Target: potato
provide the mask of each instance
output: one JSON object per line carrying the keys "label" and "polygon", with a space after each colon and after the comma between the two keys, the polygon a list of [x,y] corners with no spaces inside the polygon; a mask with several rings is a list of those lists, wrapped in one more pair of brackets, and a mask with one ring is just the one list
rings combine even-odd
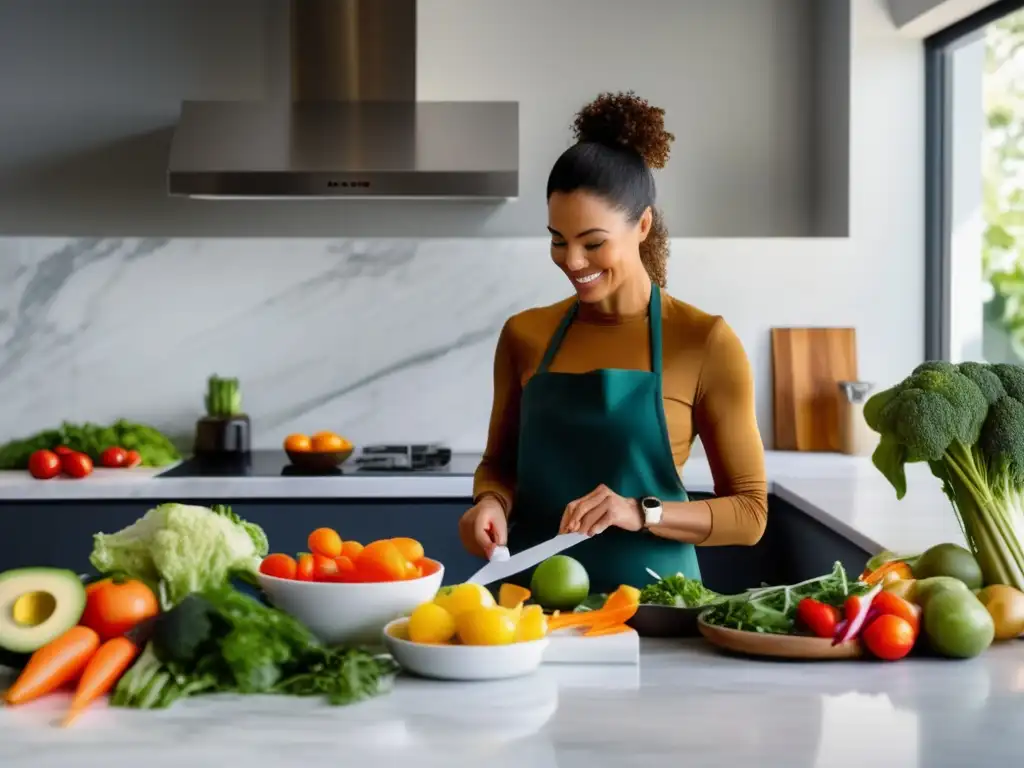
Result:
{"label": "potato", "polygon": [[1024,633],[1024,593],[1012,587],[1005,585],[991,585],[981,589],[977,596],[992,617],[995,627],[995,640],[1007,640],[1019,637]]}

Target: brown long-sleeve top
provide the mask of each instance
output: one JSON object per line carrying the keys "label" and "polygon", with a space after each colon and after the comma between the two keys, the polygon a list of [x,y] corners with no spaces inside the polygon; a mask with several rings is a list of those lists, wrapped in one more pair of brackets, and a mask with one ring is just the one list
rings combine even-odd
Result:
{"label": "brown long-sleeve top", "polygon": [[[686,463],[695,437],[700,435],[713,475],[716,498],[700,502],[709,506],[713,528],[701,545],[751,545],[761,537],[767,521],[767,491],[763,447],[756,422],[753,381],[749,362],[737,336],[721,317],[710,315],[663,293],[663,399],[673,457],[678,468]],[[485,454],[475,474],[474,498],[493,492],[510,512],[515,490],[520,400],[523,387],[536,370],[558,325],[575,298],[552,305],[527,310],[508,319],[498,339],[494,367],[494,399]],[[582,373],[602,368],[651,369],[647,311],[627,317],[604,315],[591,306],[582,304],[551,364],[551,372]]]}

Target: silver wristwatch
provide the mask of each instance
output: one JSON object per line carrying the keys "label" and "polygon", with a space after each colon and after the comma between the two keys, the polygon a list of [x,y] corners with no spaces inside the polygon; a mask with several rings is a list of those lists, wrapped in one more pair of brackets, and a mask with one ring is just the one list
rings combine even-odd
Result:
{"label": "silver wristwatch", "polygon": [[658,499],[651,496],[640,498],[640,506],[644,519],[644,527],[647,528],[660,524],[662,520],[663,510],[662,502]]}

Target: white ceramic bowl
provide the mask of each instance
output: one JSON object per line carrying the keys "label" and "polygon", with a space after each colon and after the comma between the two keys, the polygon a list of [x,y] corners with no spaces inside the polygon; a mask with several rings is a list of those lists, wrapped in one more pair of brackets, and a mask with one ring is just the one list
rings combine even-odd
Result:
{"label": "white ceramic bowl", "polygon": [[419,605],[434,598],[443,581],[444,569],[440,565],[436,572],[418,579],[391,582],[365,583],[310,582],[278,578],[258,573],[260,586],[272,604],[304,624],[325,644],[357,644],[380,645],[382,628],[393,620],[407,615]]}
{"label": "white ceramic bowl", "polygon": [[401,618],[389,623],[383,630],[384,645],[397,662],[406,670],[419,676],[438,679],[470,681],[493,680],[518,677],[535,672],[541,664],[549,642],[547,638],[532,641],[492,646],[438,645],[410,642],[407,632],[408,619]]}

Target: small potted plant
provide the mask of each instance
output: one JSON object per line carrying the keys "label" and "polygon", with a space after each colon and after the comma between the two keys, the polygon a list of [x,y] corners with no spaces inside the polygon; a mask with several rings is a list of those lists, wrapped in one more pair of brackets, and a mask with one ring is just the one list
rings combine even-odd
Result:
{"label": "small potted plant", "polygon": [[209,378],[205,399],[206,415],[197,422],[194,450],[195,454],[248,454],[251,449],[251,430],[250,419],[242,410],[242,401],[239,380],[235,378],[223,378],[213,374]]}

